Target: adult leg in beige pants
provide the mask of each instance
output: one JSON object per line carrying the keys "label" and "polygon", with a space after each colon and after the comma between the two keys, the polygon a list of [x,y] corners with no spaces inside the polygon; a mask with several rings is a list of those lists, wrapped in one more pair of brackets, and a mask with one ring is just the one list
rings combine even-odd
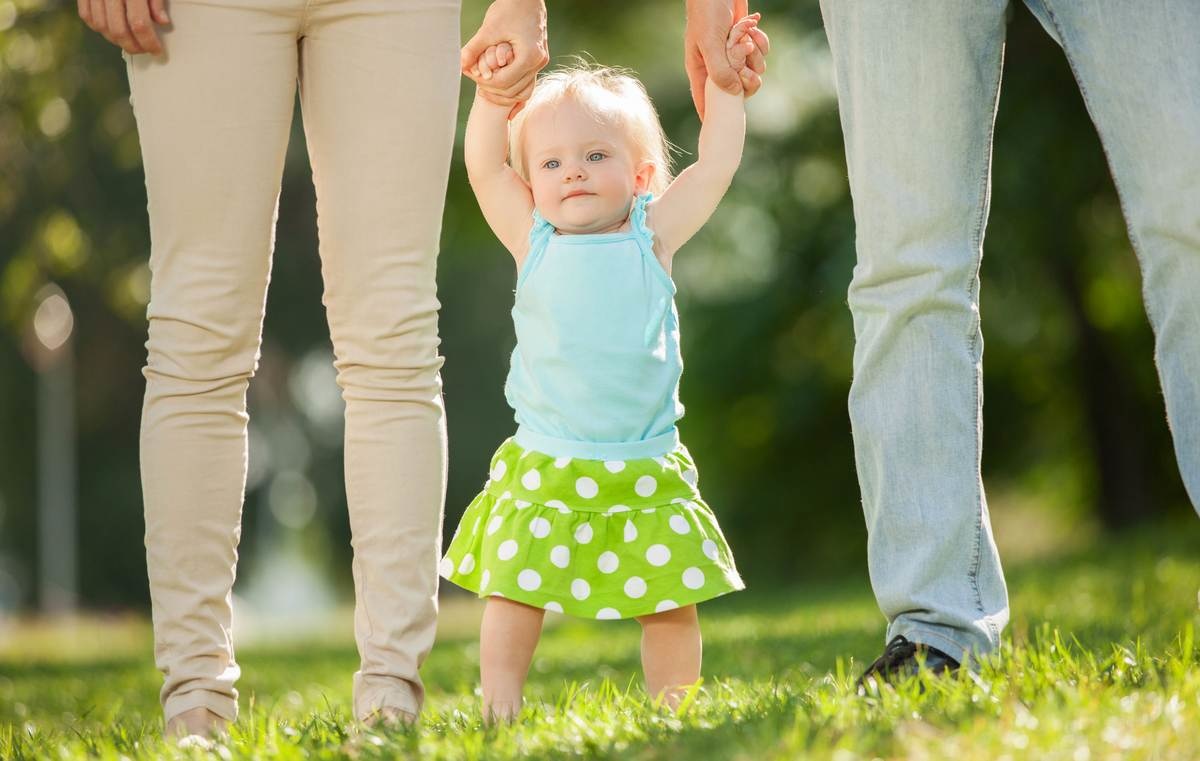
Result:
{"label": "adult leg in beige pants", "polygon": [[435,630],[437,574],[445,483],[445,429],[439,370],[435,265],[457,107],[459,0],[176,0],[170,8],[173,24],[161,31],[166,57],[125,54],[145,166],[152,242],[147,379],[141,438],[147,557],[153,610],[156,663],[166,678],[161,694],[166,719],[201,706],[228,720],[236,719],[238,669],[231,640],[231,605],[247,460],[246,388],[257,366],[279,191],[297,81],[316,188],[325,303],[346,411],[345,476],[354,548],[355,630],[362,664],[354,679],[354,710],[359,719],[382,707],[417,714],[424,696],[418,669],[431,646]]}

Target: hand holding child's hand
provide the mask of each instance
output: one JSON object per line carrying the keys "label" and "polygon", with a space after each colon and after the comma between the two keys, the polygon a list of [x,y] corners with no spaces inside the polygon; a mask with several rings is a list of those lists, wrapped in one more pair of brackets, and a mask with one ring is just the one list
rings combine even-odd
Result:
{"label": "hand holding child's hand", "polygon": [[472,79],[491,80],[494,74],[515,60],[515,56],[511,46],[506,41],[495,45],[490,45],[479,57],[475,63],[467,72]]}
{"label": "hand holding child's hand", "polygon": [[729,65],[738,73],[746,99],[753,96],[762,85],[761,72],[765,71],[765,58],[769,51],[769,38],[757,25],[762,14],[755,13],[738,20],[730,30],[726,44],[726,52]]}

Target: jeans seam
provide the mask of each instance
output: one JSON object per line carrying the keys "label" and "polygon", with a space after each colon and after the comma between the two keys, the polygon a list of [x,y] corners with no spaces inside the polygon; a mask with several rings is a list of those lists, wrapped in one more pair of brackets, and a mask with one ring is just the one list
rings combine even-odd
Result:
{"label": "jeans seam", "polygon": [[[982,246],[990,197],[990,179],[996,115],[997,116],[1004,61],[1004,47],[1002,43],[1000,50],[997,74],[992,95],[992,112],[984,154],[985,159],[980,180],[981,193],[977,213],[978,220],[972,239],[975,265],[966,289],[976,307],[971,330],[968,335],[968,349],[973,366],[981,324],[978,306],[979,293],[977,286],[982,264]],[[986,613],[978,580],[982,559],[983,501],[980,442],[981,438],[980,423],[981,419],[979,389],[981,382],[973,367],[973,396],[975,420],[974,433],[974,456],[977,500],[976,505],[976,525],[973,540],[973,557],[968,576],[975,598],[976,607],[993,638],[998,638],[999,634],[994,622]]]}

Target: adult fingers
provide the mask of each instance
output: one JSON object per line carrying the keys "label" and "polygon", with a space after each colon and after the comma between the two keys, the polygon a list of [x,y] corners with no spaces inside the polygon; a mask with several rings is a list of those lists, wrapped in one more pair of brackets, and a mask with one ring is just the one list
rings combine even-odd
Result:
{"label": "adult fingers", "polygon": [[109,39],[126,51],[133,54],[144,52],[139,43],[135,40],[130,32],[126,18],[125,0],[106,0],[106,21]]}
{"label": "adult fingers", "polygon": [[770,48],[769,36],[759,27],[755,25],[747,32],[754,41],[757,48],[764,56],[769,54]]}
{"label": "adult fingers", "polygon": [[699,118],[703,121],[705,109],[705,84],[708,76],[706,65],[698,47],[692,47],[685,53],[685,69],[688,76],[692,99]]}
{"label": "adult fingers", "polygon": [[484,30],[482,27],[476,33],[463,47],[460,52],[460,68],[464,71],[476,67],[478,59],[491,43],[484,37]]}
{"label": "adult fingers", "polygon": [[155,30],[151,17],[151,12],[146,0],[126,0],[126,10],[130,31],[137,44],[146,52],[156,55],[162,53],[162,47]]}
{"label": "adult fingers", "polygon": [[107,11],[105,5],[104,0],[89,0],[91,9],[91,28],[98,32],[108,40]]}
{"label": "adult fingers", "polygon": [[165,0],[151,0],[150,7],[154,20],[160,24],[170,24],[170,19],[165,8]]}
{"label": "adult fingers", "polygon": [[77,0],[77,10],[80,17],[89,28],[92,28],[91,11],[91,7],[90,0]]}
{"label": "adult fingers", "polygon": [[760,88],[762,84],[762,80],[758,73],[748,68],[741,70],[739,75],[744,94],[746,98],[752,97]]}

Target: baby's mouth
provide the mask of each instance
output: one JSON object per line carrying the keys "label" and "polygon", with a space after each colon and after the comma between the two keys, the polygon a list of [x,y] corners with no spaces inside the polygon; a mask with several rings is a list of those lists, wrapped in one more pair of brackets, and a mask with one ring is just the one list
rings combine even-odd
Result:
{"label": "baby's mouth", "polygon": [[594,195],[595,194],[585,191],[573,191],[573,192],[566,194],[563,198],[564,201],[570,199]]}

